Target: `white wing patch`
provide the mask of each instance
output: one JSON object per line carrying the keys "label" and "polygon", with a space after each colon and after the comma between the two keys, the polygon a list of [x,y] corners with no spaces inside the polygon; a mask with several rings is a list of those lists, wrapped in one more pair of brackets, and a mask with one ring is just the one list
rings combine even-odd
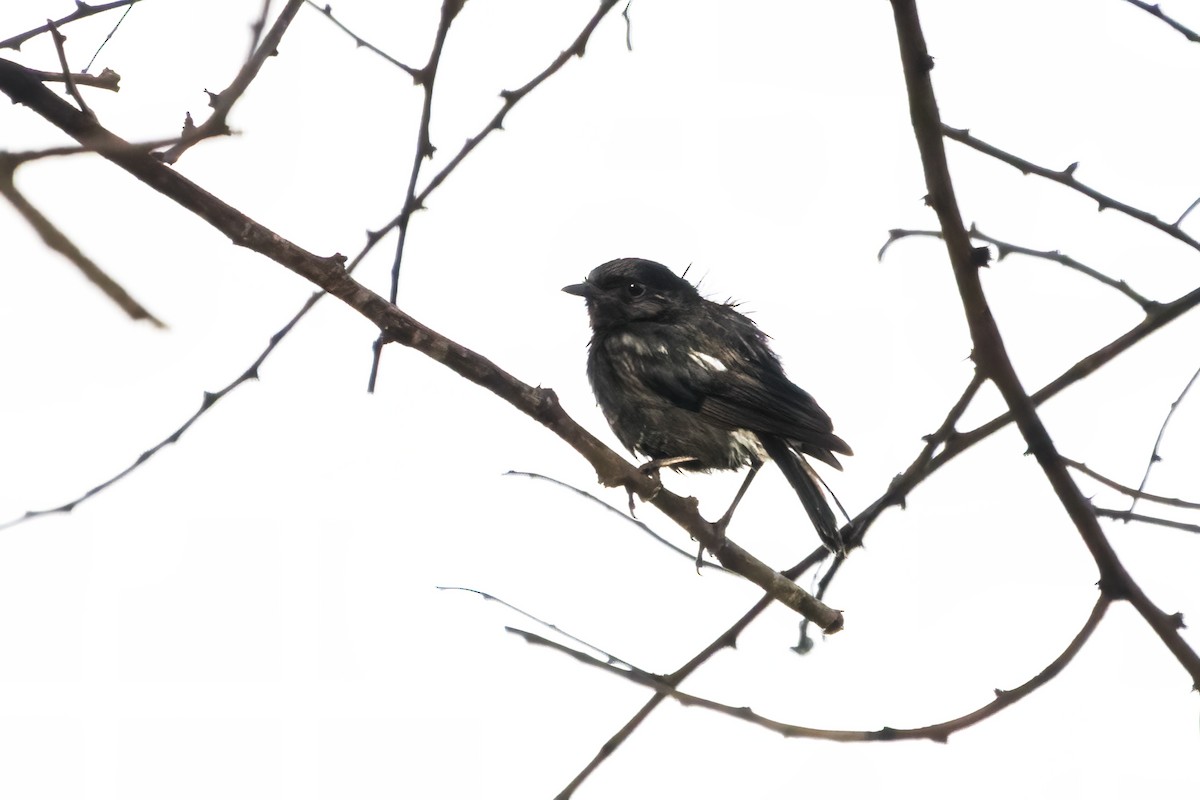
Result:
{"label": "white wing patch", "polygon": [[688,356],[701,365],[713,371],[720,372],[726,371],[727,367],[718,359],[703,352],[691,350]]}

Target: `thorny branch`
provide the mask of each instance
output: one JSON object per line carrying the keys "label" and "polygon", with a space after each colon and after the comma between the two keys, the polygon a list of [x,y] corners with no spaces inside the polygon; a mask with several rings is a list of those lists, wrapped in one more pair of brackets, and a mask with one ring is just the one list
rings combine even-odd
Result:
{"label": "thorny branch", "polygon": [[337,27],[353,39],[356,46],[365,48],[383,58],[406,73],[416,81],[419,77],[419,71],[401,62],[355,33],[333,15],[331,7],[327,4],[322,7],[312,0],[304,0],[307,4],[318,11]]}
{"label": "thorny branch", "polygon": [[[1023,699],[1054,678],[1071,662],[1097,628],[1111,602],[1111,598],[1101,594],[1084,624],[1061,654],[1037,674],[1021,685],[1009,690],[995,690],[995,699],[978,709],[953,719],[917,728],[897,728],[885,727],[874,731],[821,729],[778,721],[757,713],[747,706],[733,706],[681,691],[670,680],[633,666],[619,659],[602,660],[530,632],[510,627],[505,629],[523,638],[528,643],[547,647],[570,656],[583,663],[617,675],[656,691],[655,698],[669,696],[685,706],[697,706],[747,722],[788,737],[819,739],[840,742],[927,740],[943,743],[953,734],[982,721]],[[570,797],[577,783],[557,795],[558,800]]]}
{"label": "thorny branch", "polygon": [[[979,143],[970,136],[947,128],[941,122],[929,74],[933,62],[927,50],[914,0],[892,0],[913,125],[926,177],[929,203],[937,213],[973,340],[975,362],[1000,391],[1028,445],[1099,568],[1101,590],[1113,599],[1129,600],[1193,679],[1194,688],[1200,689],[1200,658],[1179,633],[1181,618],[1158,609],[1123,566],[1103,532],[1093,508],[1074,483],[1036,411],[1036,405],[1020,384],[982,289],[968,234],[962,222],[946,158],[942,136]],[[1187,235],[1151,216],[1146,222],[1188,241]],[[1060,180],[1073,188],[1098,194],[1074,180],[1073,168],[1065,171]],[[1007,153],[995,156],[1004,159],[1015,158]]]}
{"label": "thorny branch", "polygon": [[1127,0],[1125,1],[1149,13],[1164,22],[1187,38],[1190,42],[1200,42],[1200,35],[1172,18],[1166,15],[1158,4],[1153,4],[1147,3],[1142,0]]}
{"label": "thorny branch", "polygon": [[1064,457],[1064,463],[1082,473],[1107,486],[1132,498],[1142,499],[1147,501],[1180,508],[1200,510],[1200,502],[1195,502],[1148,493],[1119,483],[1095,471],[1083,463]]}
{"label": "thorny branch", "polygon": [[23,33],[0,41],[0,49],[8,49],[19,50],[23,43],[37,36],[51,31],[52,27],[60,27],[75,21],[116,8],[135,4],[141,0],[117,0],[113,2],[94,6],[81,2],[76,2],[76,9],[72,13],[53,21],[48,21],[46,25],[39,26]]}
{"label": "thorny branch", "polygon": [[[22,516],[0,525],[0,530],[46,515],[69,512],[82,503],[130,474],[167,446],[174,443],[220,399],[250,380],[257,378],[259,369],[274,349],[325,295],[325,291],[318,291],[309,297],[288,322],[271,337],[268,345],[238,377],[218,391],[204,393],[205,398],[198,410],[166,437],[145,451],[129,466],[73,499],[53,508],[26,511]],[[417,198],[420,206],[448,178],[469,153],[494,131],[502,129],[500,123],[519,97],[528,94],[560,69],[568,60],[560,53],[550,64],[516,92],[508,92],[517,99],[507,100],[500,112],[487,123],[478,134],[467,141],[456,155],[430,182]],[[382,239],[399,224],[398,216],[378,230],[368,231],[366,243],[346,265],[345,272],[350,275]],[[566,52],[582,54],[591,35],[610,6],[602,5],[585,24]],[[40,156],[83,152],[97,152],[93,146],[58,148],[26,154],[11,154],[26,160]],[[110,142],[107,146],[114,149],[122,148],[133,151],[160,146],[168,142],[134,145]]]}
{"label": "thorny branch", "polygon": [[[997,262],[1014,253],[1054,262],[1088,276],[1120,292],[1136,303],[1147,313],[1160,304],[1145,297],[1131,288],[1126,281],[1114,279],[1075,259],[1056,250],[1050,251],[1038,250],[1000,240],[983,233],[973,223],[968,232],[972,239],[989,243],[997,247]],[[892,244],[906,237],[923,237],[944,238],[941,231],[927,230],[891,229],[889,233],[889,238],[879,250],[877,257],[881,260]]]}
{"label": "thorny branch", "polygon": [[[1161,461],[1160,450],[1166,430],[1174,414],[1200,376],[1200,367],[1189,380],[1177,398],[1172,402],[1159,430],[1149,459],[1138,487],[1138,492],[1143,492],[1147,485],[1154,464]],[[1132,512],[1136,506],[1138,496],[1134,495],[1128,511]]]}
{"label": "thorny branch", "polygon": [[1025,174],[1034,174],[1067,187],[1097,202],[1099,212],[1111,208],[1159,230],[1164,233],[1195,249],[1200,250],[1200,242],[1182,230],[1177,224],[1169,223],[1151,213],[1110,197],[1075,178],[1078,162],[1073,163],[1061,170],[1053,170],[1023,159],[975,137],[966,129],[959,130],[939,122],[940,131],[947,137],[1012,166]]}
{"label": "thorny branch", "polygon": [[250,59],[245,62],[229,86],[218,94],[209,93],[212,112],[208,119],[200,125],[193,127],[189,125],[191,118],[189,114],[184,127],[184,134],[178,143],[159,155],[165,164],[174,164],[192,145],[205,138],[216,135],[225,135],[229,133],[227,118],[233,107],[256,77],[268,58],[275,55],[285,33],[298,11],[304,0],[288,0],[274,24]]}

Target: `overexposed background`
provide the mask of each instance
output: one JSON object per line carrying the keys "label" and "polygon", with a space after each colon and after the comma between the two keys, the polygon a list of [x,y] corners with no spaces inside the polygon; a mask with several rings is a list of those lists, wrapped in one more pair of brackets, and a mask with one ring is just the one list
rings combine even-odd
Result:
{"label": "overexposed background", "polygon": [[[72,512],[0,531],[0,795],[7,797],[554,797],[650,693],[504,632],[533,622],[444,584],[488,591],[647,670],[671,672],[738,618],[760,593],[736,578],[705,572],[573,493],[504,472],[525,469],[593,489],[591,468],[541,426],[416,352],[388,347],[377,394],[365,394],[373,327],[337,301],[324,299],[259,371],[150,464]],[[599,26],[586,52],[522,102],[412,220],[400,288],[400,307],[529,383],[555,388],[568,412],[614,445],[583,374],[588,332],[582,302],[558,291],[606,259],[638,254],[690,272],[713,299],[737,298],[772,337],[794,380],[814,393],[858,454],[830,481],[851,512],[874,500],[918,452],[970,378],[969,340],[943,247],[933,239],[906,239],[875,260],[892,227],[931,227],[888,3],[637,2],[629,53],[619,7]],[[0,521],[68,501],[125,467],[247,367],[313,289],[282,267],[231,245],[205,224],[98,157],[43,160],[20,168],[17,185],[85,251],[171,327],[131,323],[6,207],[0,207]],[[775,607],[682,688],[797,724],[848,729],[929,725],[971,711],[1041,671],[1080,628],[1095,600],[1096,567],[1016,432],[1009,428],[958,458],[881,519],[834,584],[828,602],[846,611],[846,630],[795,656],[796,615]],[[1115,605],[1081,655],[1051,685],[948,743],[835,744],[782,738],[740,722],[667,701],[583,787],[577,797],[755,797],[780,792],[826,797],[1196,797],[1199,710],[1187,675],[1130,607]],[[1200,47],[1125,1],[954,3],[921,3],[944,120],[1047,167],[1080,161],[1079,179],[1172,221],[1200,194],[1196,85]],[[239,135],[194,146],[176,169],[311,252],[352,254],[402,207],[422,93],[307,6],[229,120]],[[96,61],[122,74],[120,94],[83,90],[102,123],[134,142],[172,136],[241,66],[259,1],[141,2]],[[963,214],[989,234],[1030,247],[1061,250],[1163,301],[1197,286],[1196,252],[1077,195],[948,142]],[[498,91],[523,85],[566,47],[595,8],[594,2],[472,0],[450,30],[435,94],[431,175],[499,109]],[[1063,454],[1136,486],[1166,411],[1197,367],[1200,322],[1184,317],[1042,409]],[[1022,380],[1031,391],[1137,322],[1141,311],[1114,291],[1050,263],[1013,256],[987,271],[985,283]],[[1164,610],[1200,616],[1197,537],[1161,528],[1105,524],[1133,575]],[[748,495],[729,536],[772,564],[788,567],[817,543],[780,473],[768,468]],[[350,28],[407,63],[424,63],[440,5],[342,1],[333,10]],[[1200,396],[1176,412],[1148,489],[1165,495],[1200,497]],[[0,148],[19,151],[66,142],[24,107],[1,105]],[[741,477],[666,475],[667,484],[718,516]],[[0,8],[0,39],[71,11],[67,2],[22,2]],[[112,12],[66,27],[73,67],[85,63],[116,20]],[[394,236],[379,246],[355,276],[385,294]],[[45,70],[58,63],[48,36],[1,56]],[[962,427],[989,420],[1002,406],[987,387]],[[647,507],[639,516],[689,550],[687,539]],[[1198,28],[1200,13],[1180,2],[1165,10]],[[1105,505],[1125,502],[1089,483]],[[623,492],[595,490],[620,507]]]}

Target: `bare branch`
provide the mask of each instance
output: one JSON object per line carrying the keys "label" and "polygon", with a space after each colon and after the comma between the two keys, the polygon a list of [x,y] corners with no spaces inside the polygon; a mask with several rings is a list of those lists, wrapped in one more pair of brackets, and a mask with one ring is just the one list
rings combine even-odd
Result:
{"label": "bare branch", "polygon": [[77,103],[81,111],[94,117],[94,114],[85,102],[76,85],[69,67],[66,56],[64,46],[66,39],[58,30],[53,21],[47,19],[47,25],[51,31],[53,40],[62,70],[61,74],[69,94]]}
{"label": "bare branch", "polygon": [[[1154,464],[1162,460],[1159,451],[1168,425],[1177,408],[1180,405],[1200,376],[1200,367],[1189,380],[1177,398],[1170,406],[1157,435],[1153,449],[1138,487],[1138,492],[1144,491]],[[1133,511],[1139,498],[1135,495],[1130,505],[1129,512]]]}
{"label": "bare branch", "polygon": [[232,242],[266,256],[337,297],[374,323],[386,338],[416,349],[464,378],[485,388],[551,430],[590,462],[605,485],[627,487],[660,510],[711,551],[723,565],[752,581],[781,603],[804,616],[811,616],[828,634],[842,629],[842,612],[830,608],[736,544],[722,539],[714,526],[699,515],[694,498],[685,498],[663,489],[660,482],[640,472],[571,419],[561,407],[552,391],[523,383],[487,359],[428,328],[347,275],[344,256],[318,257],[251,219],[153,157],[129,152],[126,144],[91,118],[73,109],[29,75],[21,66],[0,58],[0,89],[15,102],[24,104],[85,145],[97,147],[112,162],[193,213],[230,238]]}
{"label": "bare branch", "polygon": [[86,73],[70,73],[66,75],[60,72],[51,72],[36,70],[31,70],[32,74],[38,76],[40,80],[55,82],[69,80],[77,85],[83,85],[118,92],[120,88],[120,75],[107,67],[98,75],[93,75]]}
{"label": "bare branch", "polygon": [[[1000,240],[985,234],[972,224],[968,235],[973,239],[989,243],[997,247],[997,262],[1014,253],[1054,262],[1086,275],[1120,292],[1140,306],[1147,313],[1160,305],[1157,301],[1150,300],[1134,290],[1123,280],[1114,279],[1057,250],[1049,251],[1038,250]],[[880,261],[892,244],[906,237],[930,237],[942,239],[942,231],[926,230],[892,229],[889,233],[889,237],[877,254]]]}
{"label": "bare branch", "polygon": [[365,48],[383,58],[412,77],[415,83],[419,81],[419,72],[413,68],[401,62],[355,33],[334,16],[330,5],[320,6],[312,0],[304,0],[307,4],[317,10],[331,22],[354,40],[356,47]]}
{"label": "bare branch", "polygon": [[1158,18],[1183,35],[1191,42],[1200,42],[1200,35],[1168,16],[1163,12],[1158,4],[1152,4],[1144,2],[1141,0],[1126,0],[1126,1]]}
{"label": "bare branch", "polygon": [[[597,9],[567,50],[562,51],[545,69],[519,89],[501,91],[504,103],[500,109],[478,134],[468,139],[455,156],[434,176],[420,193],[414,195],[416,175],[421,165],[420,147],[415,160],[406,202],[399,215],[385,226],[385,230],[399,228],[400,235],[393,264],[393,281],[390,295],[394,300],[398,286],[398,276],[409,219],[415,211],[424,207],[429,196],[492,131],[500,130],[509,111],[524,97],[561,69],[574,56],[582,57],[592,34],[602,19],[616,4],[616,0],[602,0]],[[374,346],[373,360],[367,391],[373,391],[376,383],[383,342],[378,339]],[[428,142],[428,133],[423,111],[422,117],[426,130],[423,138],[419,135],[418,142]],[[426,106],[430,101],[431,86],[426,86]]]}
{"label": "bare branch", "polygon": [[[1036,411],[1035,403],[1024,391],[1009,358],[981,284],[970,241],[962,222],[946,158],[942,133],[947,130],[941,122],[929,74],[933,63],[926,46],[914,0],[892,0],[912,119],[926,179],[928,203],[937,213],[975,348],[973,356],[979,366],[1000,391],[1028,445],[1099,568],[1101,590],[1114,599],[1129,600],[1193,679],[1194,686],[1200,688],[1200,658],[1179,633],[1178,619],[1157,608],[1128,573],[1108,541],[1091,506],[1074,483]],[[1070,169],[1065,180],[1074,181]]]}
{"label": "bare branch", "polygon": [[1069,466],[1087,475],[1095,480],[1128,496],[1149,501],[1180,508],[1200,510],[1200,503],[1162,496],[1149,493],[1126,486],[1100,474],[1078,461],[1063,457],[1063,461]]}
{"label": "bare branch", "polygon": [[147,320],[156,327],[163,328],[164,324],[129,294],[120,284],[89,258],[64,234],[20,193],[14,182],[14,170],[20,161],[8,154],[0,153],[0,193],[38,234],[46,245],[63,256],[80,270],[88,280],[94,284],[133,320]]}
{"label": "bare branch", "polygon": [[1100,211],[1110,208],[1117,210],[1178,240],[1195,249],[1200,250],[1200,242],[1181,230],[1177,225],[1166,222],[1153,214],[1115,199],[1077,180],[1074,176],[1078,163],[1074,163],[1062,170],[1053,170],[1040,166],[1002,150],[971,135],[969,130],[961,130],[939,123],[941,132],[947,137],[1012,166],[1025,174],[1035,174],[1065,186],[1096,201]]}
{"label": "bare branch", "polygon": [[[130,6],[141,0],[114,0],[116,1],[94,6],[81,2],[77,2],[75,11],[53,22],[54,26],[60,27],[75,21],[119,7]],[[4,40],[0,40],[0,49],[10,49],[19,50],[22,44],[32,38],[51,31],[51,23],[46,24]]]}
{"label": "bare branch", "polygon": [[1193,533],[1200,533],[1200,525],[1146,515],[1138,514],[1128,510],[1123,510],[1095,507],[1095,513],[1099,516],[1127,522],[1140,522],[1173,528]]}
{"label": "bare branch", "polygon": [[252,58],[244,64],[229,86],[217,95],[210,94],[210,104],[214,111],[204,123],[190,130],[185,124],[185,134],[177,145],[159,155],[165,164],[174,164],[193,145],[202,139],[216,135],[225,135],[229,133],[227,118],[233,107],[256,77],[268,58],[275,55],[283,36],[298,12],[303,0],[289,0]]}
{"label": "bare branch", "polygon": [[[1102,594],[1082,627],[1062,653],[1040,672],[1021,685],[1011,690],[995,690],[995,699],[983,707],[953,719],[931,725],[908,729],[887,727],[872,731],[822,729],[782,722],[762,715],[745,706],[732,706],[678,690],[675,685],[646,671],[607,662],[530,632],[510,627],[505,630],[521,637],[531,644],[544,646],[570,656],[583,663],[617,675],[654,690],[657,697],[670,696],[684,706],[697,706],[747,722],[788,737],[821,739],[829,741],[850,742],[917,740],[923,739],[944,743],[953,734],[991,717],[1028,696],[1058,675],[1074,658],[1096,629],[1112,600]],[[560,800],[569,797],[579,784],[573,783],[557,796]]]}
{"label": "bare branch", "polygon": [[[687,559],[691,563],[696,563],[696,556],[672,543],[645,523],[629,515],[622,510],[608,503],[596,496],[584,490],[567,483],[545,475],[537,473],[510,470],[503,475],[522,477],[545,481],[554,485],[568,490],[596,504],[625,521],[637,527],[661,544]],[[722,571],[729,572],[720,564],[706,560],[701,561],[700,566],[712,568]]]}

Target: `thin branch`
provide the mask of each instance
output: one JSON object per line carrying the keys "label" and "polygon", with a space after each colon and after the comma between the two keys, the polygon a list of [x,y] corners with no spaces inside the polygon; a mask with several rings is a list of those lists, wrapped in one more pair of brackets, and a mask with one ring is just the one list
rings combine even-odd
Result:
{"label": "thin branch", "polygon": [[[598,8],[568,48],[560,53],[545,69],[527,83],[515,90],[505,90],[499,93],[504,102],[500,109],[478,134],[468,139],[455,156],[437,173],[433,176],[423,190],[406,203],[400,214],[388,224],[387,229],[399,226],[402,238],[405,234],[408,219],[414,211],[424,208],[429,196],[492,131],[503,130],[503,122],[510,110],[523,98],[556,73],[573,57],[582,58],[591,35],[605,15],[615,7],[617,0],[601,0]],[[376,341],[368,390],[373,390],[377,376],[381,343]],[[394,265],[394,269],[398,268],[398,260]],[[397,254],[401,250],[398,243]]]}
{"label": "thin branch", "polygon": [[[608,503],[591,493],[567,483],[545,475],[537,473],[510,470],[503,475],[508,476],[524,477],[548,482],[554,485],[568,490],[600,506],[609,512],[618,516],[623,520],[639,528],[656,541],[685,558],[692,563],[696,563],[696,556],[672,543],[645,523],[631,516],[624,511]],[[724,567],[717,563],[704,559],[699,566],[713,568],[721,571],[728,572]]]}
{"label": "thin branch", "polygon": [[146,320],[158,328],[164,328],[164,324],[129,294],[120,284],[89,258],[64,234],[20,193],[14,182],[14,170],[20,162],[7,154],[0,153],[0,193],[38,234],[46,245],[63,256],[80,270],[87,279],[95,285],[133,320]]}
{"label": "thin branch", "polygon": [[1187,38],[1190,42],[1200,42],[1200,35],[1168,16],[1163,12],[1158,4],[1152,4],[1144,2],[1141,0],[1127,0],[1125,1],[1149,13],[1164,22]]}
{"label": "thin branch", "polygon": [[[941,122],[929,74],[933,63],[926,46],[914,0],[892,0],[912,119],[926,180],[928,203],[937,213],[974,345],[974,357],[980,368],[1000,391],[1022,435],[1096,563],[1100,573],[1100,589],[1114,599],[1129,600],[1192,678],[1194,686],[1200,690],[1200,658],[1178,631],[1182,620],[1157,608],[1123,566],[1104,533],[1092,507],[1071,478],[1039,416],[1035,404],[1022,387],[1004,345],[981,284],[978,264],[973,261],[973,249],[962,221],[948,167],[942,135],[947,129]],[[1064,179],[1069,186],[1074,179],[1068,170]]]}
{"label": "thin branch", "polygon": [[257,49],[268,19],[272,0],[262,0],[260,13],[256,20],[250,25],[250,42],[246,57],[247,62],[253,58],[254,54]]}
{"label": "thin branch", "polygon": [[[414,81],[422,87],[423,99],[417,134],[417,140],[403,206],[397,221],[398,235],[390,274],[389,303],[397,303],[399,279],[411,216],[419,207],[415,200],[417,182],[424,162],[433,157],[435,150],[430,138],[430,129],[434,88],[442,51],[451,25],[462,7],[464,0],[443,0],[438,26],[426,65],[414,75]],[[376,387],[384,339],[380,336],[373,344],[367,392],[373,393]]]}
{"label": "thin branch", "polygon": [[[1099,282],[1120,292],[1140,306],[1147,313],[1161,304],[1156,301],[1150,300],[1134,290],[1123,280],[1114,279],[1057,250],[1050,251],[1038,250],[1000,240],[985,234],[972,224],[969,230],[969,236],[973,239],[994,245],[997,249],[997,261],[1001,261],[1011,254],[1015,253],[1054,262],[1093,278]],[[934,230],[891,229],[887,240],[878,252],[878,257],[880,261],[892,244],[906,237],[929,237],[942,239],[942,232]]]}
{"label": "thin branch", "polygon": [[1146,515],[1138,514],[1128,510],[1121,510],[1098,507],[1094,507],[1095,513],[1100,516],[1126,522],[1141,522],[1160,526],[1169,527],[1193,533],[1200,533],[1200,525]]}
{"label": "thin branch", "polygon": [[1063,461],[1069,466],[1087,475],[1097,481],[1130,497],[1179,508],[1200,510],[1200,502],[1192,502],[1149,493],[1126,486],[1104,476],[1088,467],[1084,463],[1063,457]]}
{"label": "thin branch", "polygon": [[307,4],[317,10],[332,23],[353,39],[357,47],[365,48],[374,53],[405,72],[417,82],[419,77],[419,71],[401,62],[355,33],[333,15],[330,5],[321,6],[311,0],[304,0]]}
{"label": "thin branch", "polygon": [[1173,224],[1177,227],[1181,225],[1185,218],[1195,209],[1200,205],[1200,197],[1199,197],[1191,203]]}
{"label": "thin branch", "polygon": [[1012,166],[1025,174],[1035,174],[1065,186],[1096,201],[1100,211],[1110,208],[1117,210],[1176,239],[1192,248],[1200,250],[1200,242],[1183,231],[1177,225],[1166,222],[1153,214],[1115,199],[1081,182],[1074,177],[1078,161],[1061,170],[1053,170],[1038,165],[1000,149],[973,136],[965,129],[959,130],[939,122],[940,129],[943,135]]}
{"label": "thin branch", "polygon": [[92,75],[85,72],[81,73],[70,73],[66,76],[61,72],[52,72],[36,70],[31,70],[31,73],[39,77],[41,81],[64,82],[68,79],[76,85],[83,85],[107,90],[115,92],[119,92],[120,75],[107,67],[98,75]]}
{"label": "thin branch", "polygon": [[625,21],[626,29],[626,40],[627,50],[631,52],[633,51],[631,33],[632,23],[630,13],[630,8],[633,0],[628,0],[622,14],[622,16]]}
{"label": "thin branch", "polygon": [[[90,72],[91,68],[102,51],[106,47],[132,10],[132,5],[129,4],[97,48],[83,70],[84,74]],[[80,0],[76,2],[81,4]]]}
{"label": "thin branch", "polygon": [[46,20],[52,35],[53,42],[60,62],[62,78],[70,95],[77,103],[81,111],[91,116],[95,115],[88,106],[79,91],[74,80],[67,61],[64,46],[66,39],[51,20]]}
{"label": "thin branch", "polygon": [[[931,725],[908,729],[885,727],[874,731],[822,729],[782,722],[757,713],[747,706],[732,706],[678,690],[675,685],[644,671],[623,668],[530,632],[506,626],[507,631],[523,638],[527,643],[553,649],[586,664],[620,676],[655,691],[656,697],[669,696],[685,706],[697,706],[747,722],[788,737],[818,739],[841,742],[928,740],[945,743],[951,735],[991,717],[1028,696],[1057,676],[1077,655],[1100,623],[1112,600],[1101,594],[1084,625],[1063,651],[1040,672],[1021,685],[1011,690],[995,690],[995,699],[982,707],[956,718]],[[561,800],[570,796],[578,784],[574,784],[556,796]]]}
{"label": "thin branch", "polygon": [[[1143,475],[1138,487],[1138,492],[1144,491],[1154,464],[1162,460],[1159,452],[1168,424],[1177,409],[1200,376],[1200,367],[1189,380],[1177,398],[1171,405],[1161,425]],[[1129,509],[1132,513],[1136,505],[1138,497],[1134,496]]]}
{"label": "thin branch", "polygon": [[216,135],[227,135],[229,131],[227,118],[233,107],[259,73],[268,58],[275,55],[286,31],[298,12],[303,0],[288,0],[276,21],[252,57],[245,62],[229,86],[217,95],[210,94],[210,104],[213,110],[208,119],[199,126],[190,127],[185,123],[185,134],[177,145],[159,155],[165,164],[173,164],[194,144],[204,138]]}
{"label": "thin branch", "polygon": [[[54,26],[61,27],[72,22],[119,7],[133,5],[141,0],[118,0],[104,4],[93,6],[77,0],[75,12],[53,21]],[[12,37],[0,41],[0,49],[10,49],[19,50],[24,42],[39,35],[50,32],[52,26],[48,23]]]}
{"label": "thin branch", "polygon": [[[602,655],[606,661],[608,665],[619,666],[629,671],[649,676],[654,674],[639,668],[627,661],[557,626],[498,597],[474,588],[455,586],[437,586],[437,590],[448,591],[456,591],[474,594],[487,601],[495,602],[560,635],[586,648]],[[514,629],[505,628],[510,631]]]}

